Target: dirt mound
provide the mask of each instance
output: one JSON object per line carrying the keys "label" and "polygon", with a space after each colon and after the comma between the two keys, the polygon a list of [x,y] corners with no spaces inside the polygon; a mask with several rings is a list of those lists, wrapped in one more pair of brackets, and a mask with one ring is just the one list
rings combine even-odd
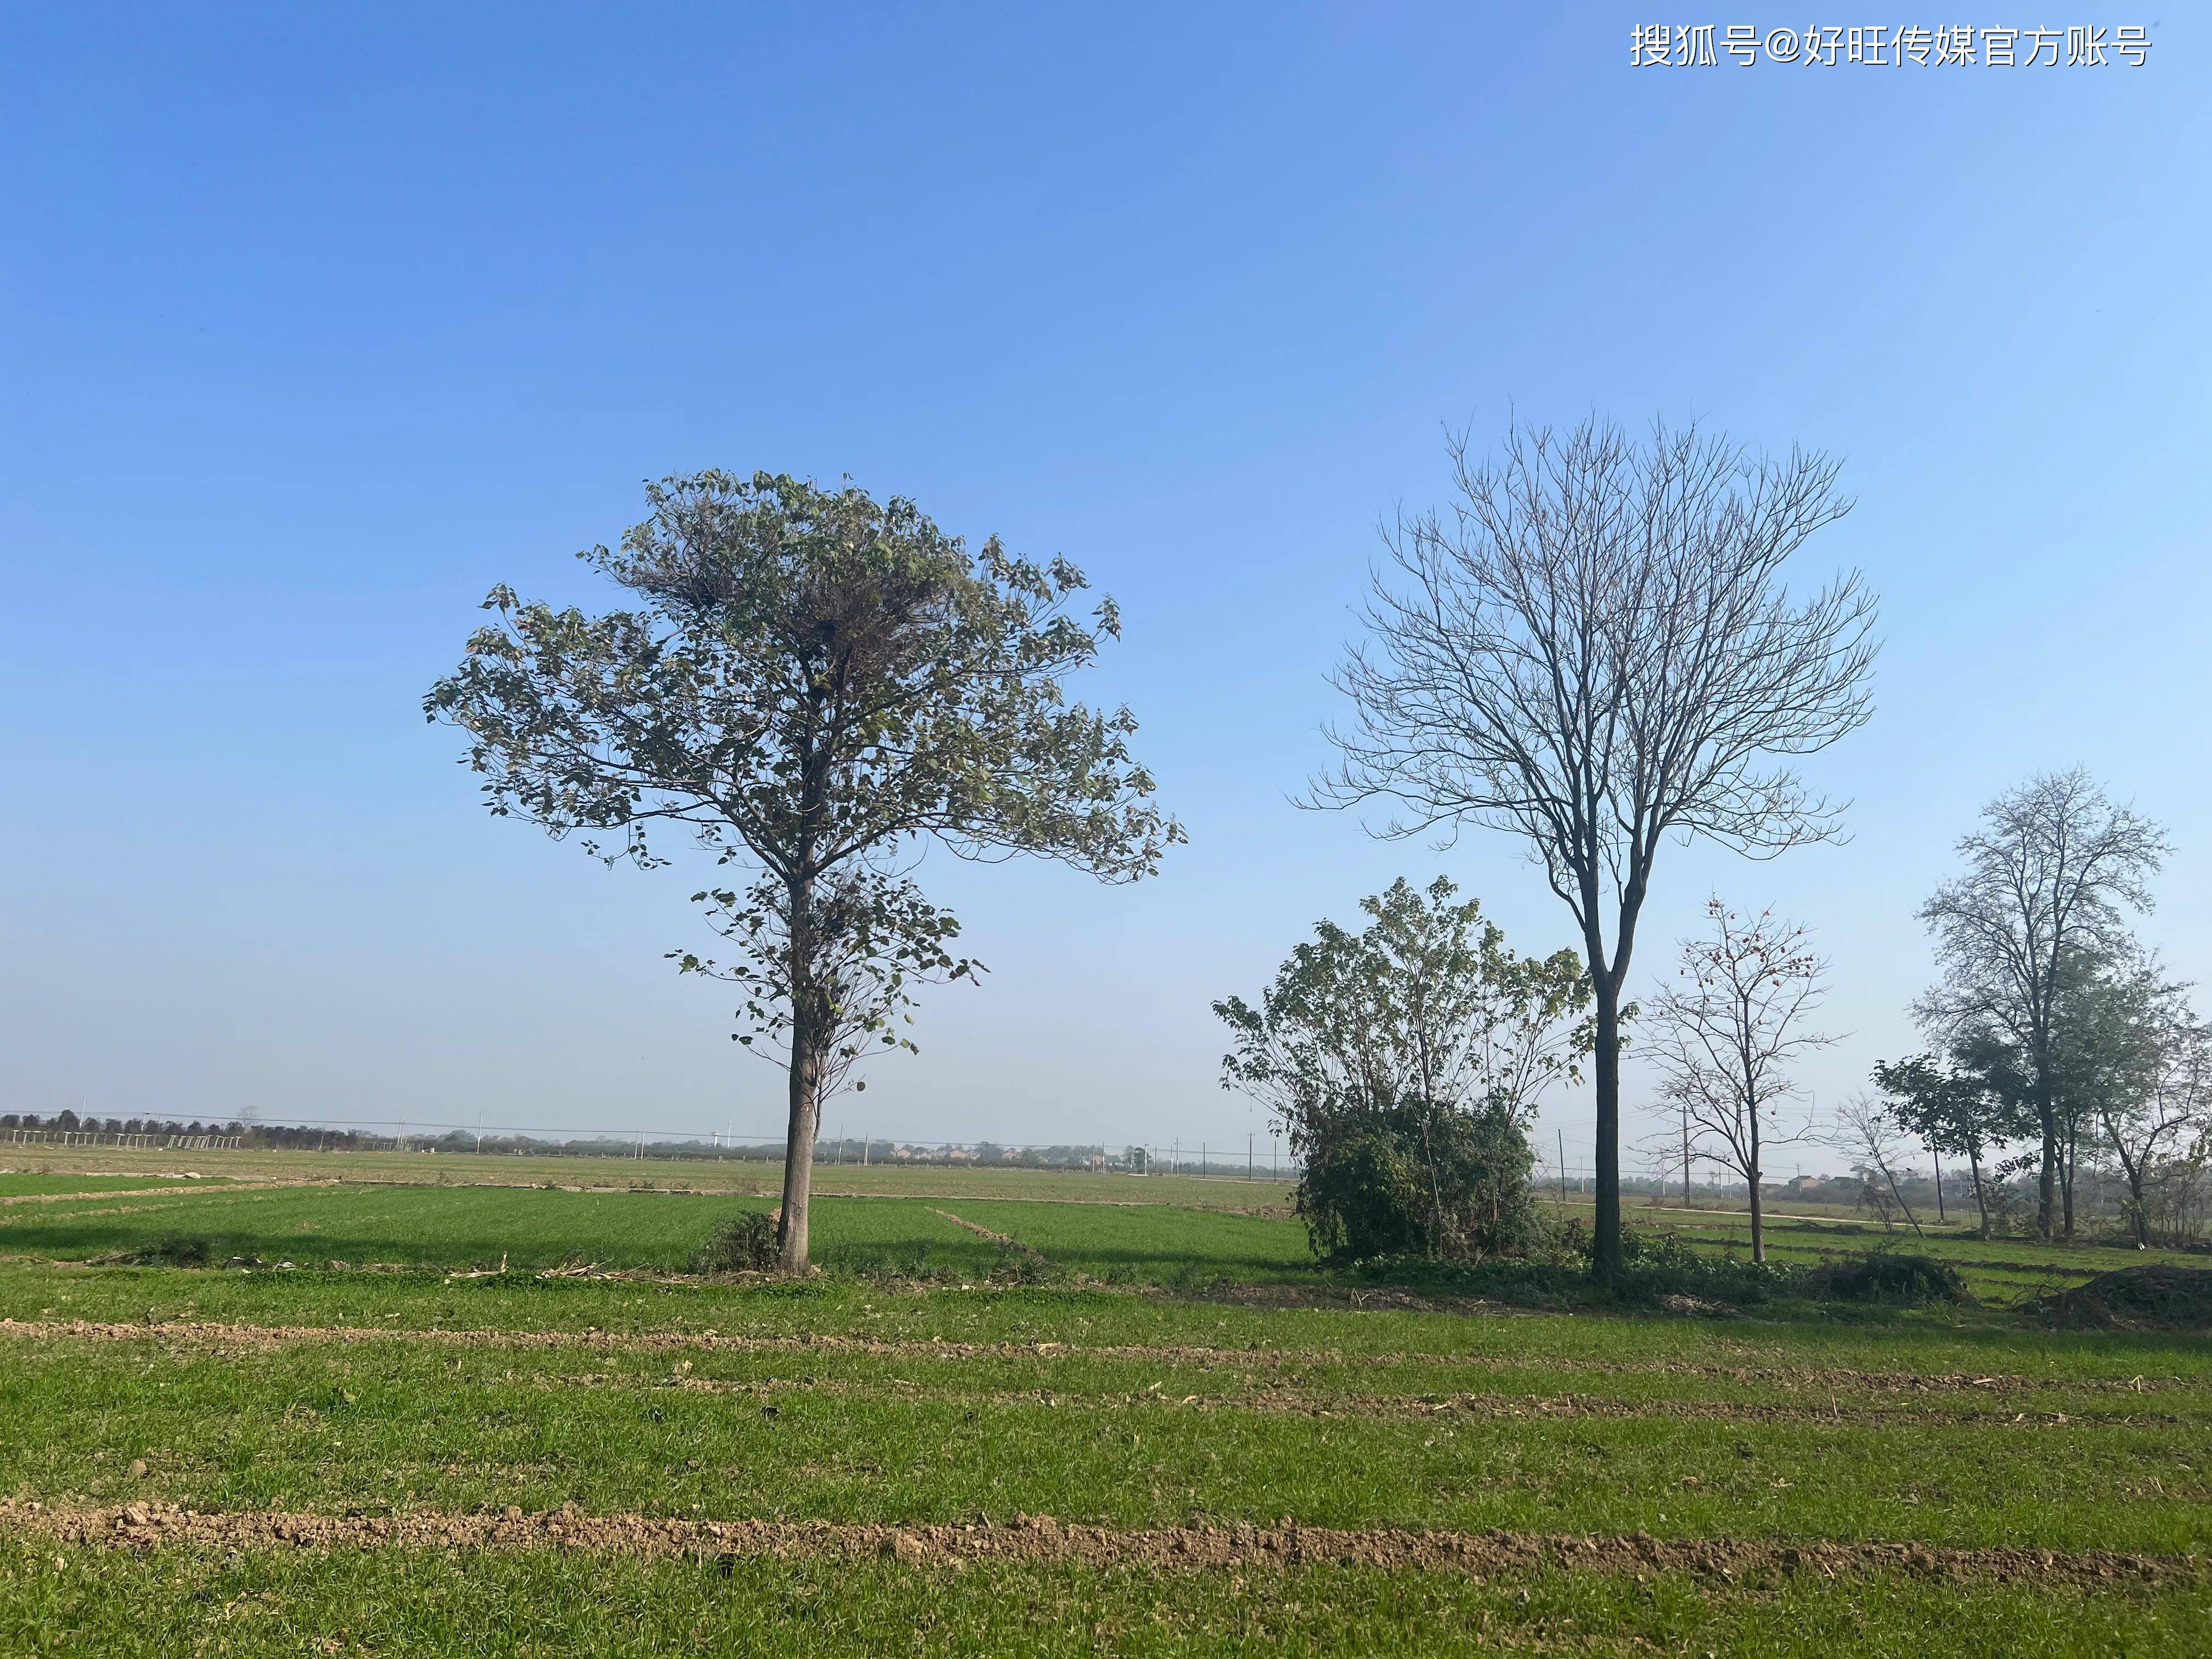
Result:
{"label": "dirt mound", "polygon": [[945,1211],[930,1206],[925,1206],[931,1212],[1003,1248],[1018,1252],[1041,1263],[1048,1260],[1042,1252],[1011,1236],[996,1231]]}
{"label": "dirt mound", "polygon": [[229,1548],[568,1549],[626,1555],[716,1559],[882,1556],[914,1565],[1028,1561],[1193,1570],[1250,1569],[1329,1563],[1477,1573],[1575,1571],[1632,1575],[1668,1571],[1731,1583],[1773,1582],[1802,1572],[1830,1577],[1879,1572],[1954,1583],[1987,1581],[2095,1586],[2124,1583],[2203,1582],[2206,1565],[2199,1559],[2016,1548],[1955,1548],[1904,1543],[1775,1542],[1724,1538],[1675,1540],[1496,1532],[1472,1534],[1397,1528],[1350,1529],[1233,1523],[1139,1529],[1064,1523],[1045,1515],[961,1524],[835,1523],[827,1522],[698,1521],[630,1515],[592,1516],[570,1509],[544,1513],[407,1511],[377,1516],[268,1512],[200,1513],[155,1502],[89,1510],[0,1499],[0,1527],[38,1532],[70,1545],[143,1548],[177,1544]]}
{"label": "dirt mound", "polygon": [[2105,1328],[2197,1332],[2212,1330],[2212,1270],[2154,1263],[2109,1272],[2044,1302],[2039,1310],[2059,1320]]}

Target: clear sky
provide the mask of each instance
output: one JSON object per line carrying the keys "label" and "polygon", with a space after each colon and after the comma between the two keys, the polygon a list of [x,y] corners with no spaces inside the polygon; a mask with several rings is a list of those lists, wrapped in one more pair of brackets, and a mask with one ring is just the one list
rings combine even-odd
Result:
{"label": "clear sky", "polygon": [[[2212,40],[2193,9],[2076,15],[2152,29],[2146,68],[1631,68],[1632,22],[1706,21],[1601,6],[418,7],[17,8],[4,50],[0,477],[0,1092],[5,1109],[774,1131],[780,1078],[729,1042],[731,998],[661,960],[702,941],[685,872],[611,872],[479,808],[454,735],[418,714],[497,580],[536,597],[607,603],[570,555],[640,517],[641,479],[706,465],[791,471],[911,495],[951,532],[1076,561],[1124,605],[1127,634],[1084,691],[1133,705],[1165,799],[1192,834],[1156,883],[1107,890],[1058,867],[925,867],[991,975],[928,996],[917,1057],[888,1061],[827,1126],[899,1135],[1235,1143],[1260,1121],[1218,1085],[1215,996],[1254,993],[1301,933],[1401,874],[1450,873],[1531,950],[1568,943],[1567,916],[1509,842],[1377,845],[1354,818],[1295,810],[1381,516],[1443,499],[1445,426],[1698,415],[1751,445],[1835,451],[1858,507],[1802,555],[1807,577],[1856,564],[1885,597],[1877,720],[1812,769],[1853,805],[1853,841],[1762,865],[1670,849],[1636,969],[1646,989],[1709,891],[1809,922],[1834,963],[1833,1048],[1808,1075],[1828,1099],[1914,1042],[1904,1007],[1931,971],[1915,910],[1982,801],[2037,769],[2081,763],[2172,831],[2149,934],[2186,975],[2212,981],[2204,723]],[[1588,1102],[1561,1096],[1547,1111],[1576,1157]],[[1990,0],[1972,23],[2048,21]]]}

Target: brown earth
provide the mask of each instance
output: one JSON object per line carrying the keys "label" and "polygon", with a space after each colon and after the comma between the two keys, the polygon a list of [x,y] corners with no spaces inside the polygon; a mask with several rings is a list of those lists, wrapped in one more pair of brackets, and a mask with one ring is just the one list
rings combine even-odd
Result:
{"label": "brown earth", "polygon": [[542,1379],[554,1387],[663,1389],[730,1395],[801,1393],[820,1396],[866,1398],[884,1395],[979,1407],[1039,1406],[1088,1410],[1159,1408],[1393,1421],[1652,1419],[1893,1426],[2123,1427],[2185,1426],[2200,1419],[2173,1413],[1959,1411],[1923,1407],[1863,1408],[1654,1398],[1627,1400],[1584,1395],[1510,1395],[1469,1393],[1416,1397],[1320,1393],[1273,1386],[1237,1395],[1173,1396],[1158,1393],[1099,1395],[1047,1389],[998,1391],[932,1389],[899,1379],[866,1382],[782,1378],[739,1381],[586,1373]]}
{"label": "brown earth", "polygon": [[929,1212],[998,1245],[1018,1251],[1041,1263],[1048,1260],[1042,1252],[1008,1235],[998,1232],[952,1213],[933,1206],[924,1206]]}
{"label": "brown earth", "polygon": [[1881,1573],[1954,1582],[1991,1581],[2090,1587],[2204,1581],[2207,1564],[2200,1558],[1996,1548],[1961,1549],[1907,1544],[1687,1540],[1500,1533],[1467,1534],[1399,1528],[1356,1529],[1230,1524],[1127,1530],[1023,1516],[1010,1522],[908,1525],[690,1520],[559,1511],[460,1514],[416,1510],[379,1516],[259,1512],[203,1514],[151,1502],[87,1510],[11,1499],[0,1502],[0,1525],[70,1545],[146,1548],[177,1544],[231,1549],[396,1547],[439,1550],[561,1548],[623,1555],[711,1558],[878,1557],[956,1569],[969,1562],[1078,1562],[1091,1565],[1210,1569],[1343,1564],[1380,1568],[1516,1573],[1561,1569],[1639,1576],[1664,1571],[1750,1583],[1805,1573],[1830,1577]]}

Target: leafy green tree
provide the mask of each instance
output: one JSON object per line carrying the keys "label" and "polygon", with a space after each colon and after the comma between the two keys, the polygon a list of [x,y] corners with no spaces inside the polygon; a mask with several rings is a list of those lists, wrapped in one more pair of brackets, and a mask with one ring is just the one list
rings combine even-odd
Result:
{"label": "leafy green tree", "polygon": [[2130,1194],[2124,1207],[2140,1245],[2150,1243],[2151,1188],[2165,1165],[2204,1124],[2212,1097],[2212,1035],[2191,1008],[2187,985],[2169,979],[2157,958],[2129,940],[2111,955],[2078,963],[2062,990],[2054,1044],[2062,1150],[2061,1175],[2067,1234],[2074,1232],[2074,1166],[2082,1141],[2107,1152],[2118,1162]]}
{"label": "leafy green tree", "polygon": [[787,1271],[807,1267],[811,1165],[824,1093],[865,1048],[900,1043],[896,1027],[915,985],[976,972],[950,950],[957,922],[924,899],[911,876],[930,843],[975,860],[1041,854],[1115,883],[1150,875],[1182,829],[1155,805],[1153,781],[1127,748],[1134,718],[1066,702],[1063,684],[1120,630],[1115,606],[1102,599],[1086,622],[1070,613],[1085,577],[1062,559],[1042,565],[1008,555],[994,537],[974,556],[908,501],[760,472],[747,479],[713,470],[647,486],[651,514],[620,542],[580,556],[637,600],[599,617],[520,600],[503,585],[485,602],[498,619],[471,637],[465,660],[428,693],[425,714],[465,729],[489,810],[569,836],[611,863],[665,864],[661,836],[676,834],[750,879],[697,894],[739,953],[732,965],[675,952],[685,969],[726,975],[744,989],[743,1041],[781,1039],[790,1106],[779,1249]]}
{"label": "leafy green tree", "polygon": [[1998,1164],[1996,1158],[2005,1143],[2029,1132],[2034,1120],[2027,1108],[2027,1093],[2008,1068],[2010,1058],[1991,1046],[1969,1046],[1947,1063],[1924,1053],[1894,1062],[1876,1062],[1871,1076],[1884,1097],[1884,1115],[1939,1156],[1947,1154],[1968,1160],[1982,1237],[1993,1237],[1987,1182],[2021,1165]]}
{"label": "leafy green tree", "polygon": [[2070,1200],[2069,1129],[2063,1090],[2066,1058],[2061,1030],[2069,993],[2084,970],[2121,951],[2126,943],[2125,912],[2151,908],[2148,883],[2169,848],[2160,827],[2130,810],[2112,804],[2084,769],[2036,775],[1985,806],[1980,827],[1958,843],[1966,868],[1926,900],[1918,915],[1936,939],[1943,980],[1915,1006],[1924,1030],[1948,1043],[1982,1033],[2014,1047],[2025,1061],[2040,1140],[2037,1227],[2040,1237],[2071,1231],[2070,1201],[2061,1223],[2062,1182]]}
{"label": "leafy green tree", "polygon": [[1256,1008],[1233,996],[1212,1006],[1235,1034],[1236,1047],[1223,1060],[1224,1087],[1242,1088],[1269,1107],[1303,1166],[1297,1202],[1321,1255],[1495,1250],[1523,1243],[1532,1224],[1525,1120],[1553,1080],[1576,1077],[1591,1043],[1589,980],[1571,950],[1534,959],[1515,954],[1475,901],[1454,903],[1455,884],[1441,877],[1422,893],[1403,879],[1361,904],[1372,923],[1357,935],[1326,920],[1293,951]]}

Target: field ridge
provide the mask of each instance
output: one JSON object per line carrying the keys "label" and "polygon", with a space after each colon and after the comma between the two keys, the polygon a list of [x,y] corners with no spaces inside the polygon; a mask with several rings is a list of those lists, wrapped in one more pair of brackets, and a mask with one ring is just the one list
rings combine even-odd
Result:
{"label": "field ridge", "polygon": [[908,1563],[1056,1562],[1215,1570],[1338,1564],[1389,1569],[1455,1570],[1476,1575],[1568,1570],[1632,1575],[1671,1571],[1734,1583],[1807,1573],[1828,1578],[1878,1573],[1941,1581],[2080,1585],[2204,1583],[2209,1565],[2199,1556],[1832,1541],[1774,1543],[1732,1539],[1660,1540],[1645,1534],[1616,1535],[1443,1532],[1407,1528],[1346,1528],[1238,1523],[1126,1529],[1024,1515],[1005,1522],[916,1524],[677,1519],[633,1514],[591,1515],[569,1508],[527,1515],[513,1505],[500,1514],[409,1510],[382,1516],[273,1511],[198,1511],[148,1501],[85,1509],[10,1498],[0,1501],[0,1528],[38,1533],[65,1544],[144,1549],[177,1544],[230,1548],[563,1549],[635,1556],[890,1558]]}

